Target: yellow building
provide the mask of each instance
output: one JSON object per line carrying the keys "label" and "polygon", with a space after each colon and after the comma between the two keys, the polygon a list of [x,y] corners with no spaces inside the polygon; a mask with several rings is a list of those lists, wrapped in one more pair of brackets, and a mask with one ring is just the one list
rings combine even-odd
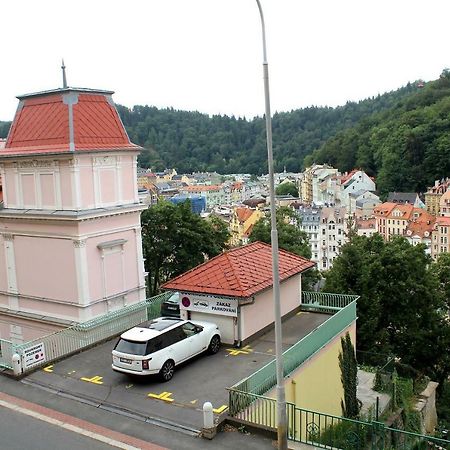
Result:
{"label": "yellow building", "polygon": [[[356,349],[356,306],[357,296],[334,294],[304,292],[302,297],[301,314],[304,320],[314,320],[315,313],[322,313],[326,311],[326,305],[333,306],[335,313],[283,353],[284,384],[287,407],[287,431],[290,439],[300,442],[313,441],[313,435],[318,436],[332,425],[330,421],[324,420],[326,415],[337,418],[334,423],[336,425],[342,415],[342,402],[344,398],[344,390],[341,379],[341,369],[339,365],[339,355],[342,351],[341,340],[348,332],[353,345]],[[241,381],[232,387],[230,398],[230,415],[243,421],[263,426],[272,429],[276,429],[276,402],[277,392],[274,360],[249,377]]]}
{"label": "yellow building", "polygon": [[431,214],[435,216],[439,216],[440,204],[440,200],[443,194],[450,189],[450,178],[440,180],[436,180],[434,186],[428,188],[427,192],[425,194],[425,203],[427,211]]}
{"label": "yellow building", "polygon": [[250,232],[254,225],[264,214],[258,208],[238,207],[234,207],[229,227],[230,233],[231,235],[229,243],[233,247],[239,246],[247,243]]}

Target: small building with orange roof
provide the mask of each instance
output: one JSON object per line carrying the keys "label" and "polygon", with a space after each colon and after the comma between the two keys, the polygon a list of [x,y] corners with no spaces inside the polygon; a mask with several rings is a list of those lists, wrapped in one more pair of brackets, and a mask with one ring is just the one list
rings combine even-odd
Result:
{"label": "small building with orange roof", "polygon": [[264,214],[259,208],[240,207],[234,207],[229,226],[230,234],[231,234],[229,243],[233,247],[248,243],[248,237],[251,232],[250,228],[253,228],[254,225]]}
{"label": "small building with orange roof", "polygon": [[414,208],[412,219],[407,226],[404,235],[411,245],[425,244],[426,248],[426,253],[431,255],[432,239],[432,235],[434,228],[436,218],[432,214],[421,208]]}
{"label": "small building with orange roof", "polygon": [[[226,252],[196,267],[164,284],[163,289],[181,292],[180,312],[183,319],[210,321],[217,324],[222,333],[222,342],[240,346],[253,336],[272,326],[274,320],[272,278],[272,261],[271,246],[261,242],[256,242]],[[312,261],[284,250],[279,250],[280,299],[282,317],[291,313],[300,307],[301,291],[301,274],[315,266]]]}
{"label": "small building with orange roof", "polygon": [[357,234],[360,236],[365,236],[369,237],[373,235],[373,234],[377,232],[376,227],[376,219],[374,218],[356,218],[356,226]]}

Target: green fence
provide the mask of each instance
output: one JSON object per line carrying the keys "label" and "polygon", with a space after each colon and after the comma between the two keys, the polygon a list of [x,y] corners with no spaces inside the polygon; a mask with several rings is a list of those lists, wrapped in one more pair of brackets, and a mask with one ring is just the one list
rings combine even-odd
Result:
{"label": "green fence", "polygon": [[[388,450],[392,449],[407,450],[450,449],[450,441],[387,427],[382,423],[373,421],[369,422],[354,420],[297,407],[291,403],[287,403],[286,406],[288,439],[294,441],[311,445],[317,448],[351,450]],[[240,420],[241,422],[270,429],[276,432],[276,400],[274,399],[250,393],[229,389],[229,415]]]}
{"label": "green fence", "polygon": [[[139,303],[127,306],[94,319],[67,328],[22,344],[15,345],[8,341],[0,341],[1,349],[0,366],[12,369],[12,355],[16,352],[22,359],[22,368],[24,373],[90,346],[114,336],[145,321],[159,316],[162,302],[172,294],[167,292]],[[43,348],[45,359],[39,363],[27,365],[24,361],[25,357],[34,348]]]}
{"label": "green fence", "polygon": [[7,340],[1,339],[0,340],[0,367],[7,368],[11,368],[12,355],[14,354],[12,342]]}
{"label": "green fence", "polygon": [[[333,315],[314,330],[283,353],[283,373],[285,377],[296,369],[331,340],[338,335],[356,320],[356,303],[355,296],[346,296],[348,304]],[[276,385],[276,363],[274,359],[272,361],[248,377],[231,387],[236,390],[259,395],[262,395]],[[350,297],[353,299],[350,303]]]}
{"label": "green fence", "polygon": [[302,291],[301,309],[306,310],[320,312],[330,313],[332,314],[344,308],[351,303],[359,298],[359,296],[353,295],[316,292]]}

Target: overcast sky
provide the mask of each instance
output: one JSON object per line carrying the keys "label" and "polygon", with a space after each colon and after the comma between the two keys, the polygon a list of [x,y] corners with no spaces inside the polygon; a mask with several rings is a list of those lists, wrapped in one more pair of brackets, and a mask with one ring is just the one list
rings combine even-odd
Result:
{"label": "overcast sky", "polygon": [[[69,86],[112,89],[116,103],[128,106],[143,104],[209,113],[251,117],[264,114],[260,18],[255,0],[95,0],[85,1],[15,0],[2,2],[0,28],[1,37],[0,120],[12,120],[17,104],[16,95],[61,87],[61,57],[65,59]],[[312,105],[340,105],[396,89],[411,81],[436,79],[444,68],[450,67],[450,41],[448,31],[450,0],[339,0],[262,0],[266,23],[272,111],[287,111]]]}

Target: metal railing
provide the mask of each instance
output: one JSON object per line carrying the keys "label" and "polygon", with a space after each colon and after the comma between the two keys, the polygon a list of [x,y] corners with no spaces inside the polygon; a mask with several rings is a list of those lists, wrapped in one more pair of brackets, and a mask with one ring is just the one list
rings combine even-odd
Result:
{"label": "metal railing", "polygon": [[[434,450],[450,449],[450,441],[433,437],[387,427],[382,423],[374,421],[369,422],[345,418],[298,407],[291,403],[286,403],[288,439],[293,441],[311,445],[317,448],[352,450],[386,450],[390,449],[409,450]],[[229,389],[229,415],[245,423],[276,431],[276,400],[255,394]]]}
{"label": "metal railing", "polygon": [[0,339],[0,367],[7,368],[12,368],[11,364],[12,360],[12,356],[14,353],[13,348],[13,344],[12,342],[8,340]]}
{"label": "metal railing", "polygon": [[[0,365],[12,369],[12,356],[15,352],[21,357],[23,373],[71,354],[121,333],[127,329],[159,316],[161,303],[172,294],[167,292],[138,303],[134,304],[106,314],[100,317],[84,322],[22,344],[13,344],[8,341],[0,341],[1,348]],[[24,362],[24,357],[30,350],[37,347],[42,348],[45,354],[44,361],[28,366]]]}
{"label": "metal railing", "polygon": [[320,312],[333,313],[346,307],[346,306],[359,298],[359,296],[355,295],[339,294],[308,291],[302,292],[301,308],[304,310]]}
{"label": "metal railing", "polygon": [[[337,335],[338,335],[356,320],[356,299],[353,295],[353,300],[320,325],[314,330],[299,341],[283,353],[283,373],[285,377],[290,374]],[[262,395],[276,385],[276,377],[275,362],[274,360],[269,363],[248,377],[231,387],[236,390],[259,395]]]}

